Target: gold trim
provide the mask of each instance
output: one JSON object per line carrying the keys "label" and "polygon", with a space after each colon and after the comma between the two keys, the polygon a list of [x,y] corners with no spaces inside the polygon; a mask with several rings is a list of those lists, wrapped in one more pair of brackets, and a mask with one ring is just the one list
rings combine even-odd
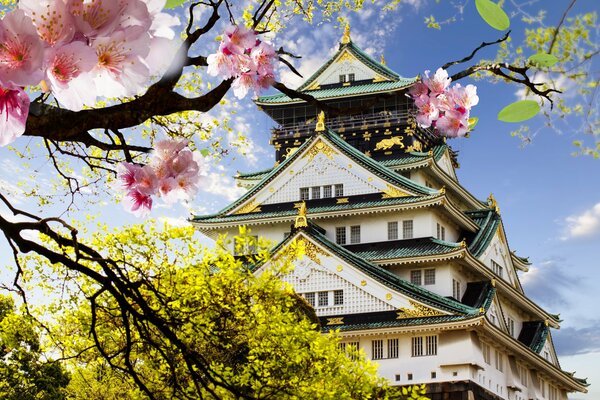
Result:
{"label": "gold trim", "polygon": [[334,154],[338,154],[333,148],[326,144],[323,140],[319,138],[315,144],[309,149],[303,157],[308,157],[310,162],[320,153],[325,154],[330,160]]}
{"label": "gold trim", "polygon": [[345,317],[335,317],[333,318],[327,318],[327,324],[328,326],[333,325],[342,325],[344,324],[343,319]]}
{"label": "gold trim", "polygon": [[419,304],[412,300],[408,300],[413,309],[401,307],[397,313],[397,319],[404,319],[413,318],[428,317],[445,315],[445,314],[423,305]]}
{"label": "gold trim", "polygon": [[303,201],[298,209],[298,215],[296,218],[294,226],[296,228],[300,228],[307,227],[308,225],[306,215],[307,211],[305,202]]}
{"label": "gold trim", "polygon": [[349,22],[347,22],[345,27],[343,35],[341,41],[342,44],[347,44],[351,42],[350,31],[350,26]]}
{"label": "gold trim", "polygon": [[336,268],[337,272],[342,272],[344,268],[343,267],[342,265],[338,265]]}
{"label": "gold trim", "polygon": [[349,203],[349,198],[338,198],[336,204],[345,204]]}
{"label": "gold trim", "polygon": [[315,130],[317,132],[321,132],[325,131],[325,115],[324,111],[321,111],[318,115]]}
{"label": "gold trim", "polygon": [[386,296],[386,300],[388,300],[388,301],[392,300],[393,297],[391,293],[387,293]]}
{"label": "gold trim", "polygon": [[352,54],[347,51],[343,51],[345,52],[339,57],[338,62],[352,61],[356,59],[355,58]]}
{"label": "gold trim", "polygon": [[411,195],[389,184],[386,184],[386,188],[383,191],[382,199],[392,198],[405,197],[409,196]]}
{"label": "gold trim", "polygon": [[388,139],[383,139],[376,144],[375,149],[376,150],[386,150],[390,149],[395,145],[397,145],[401,147],[399,148],[404,148],[405,146],[403,142],[403,136],[393,136],[395,137],[391,137]]}
{"label": "gold trim", "polygon": [[388,79],[380,75],[378,75],[374,78],[373,79],[373,83],[376,83],[388,81]]}
{"label": "gold trim", "polygon": [[240,214],[245,214],[255,212],[260,212],[261,210],[259,206],[259,203],[255,200],[251,200],[249,203],[242,207],[237,211],[234,213],[235,215]]}
{"label": "gold trim", "polygon": [[386,62],[384,54],[381,54],[380,59],[380,64],[385,65],[386,65]]}
{"label": "gold trim", "polygon": [[362,285],[360,286],[366,286],[367,285],[367,281],[366,280],[362,280],[360,284]]}
{"label": "gold trim", "polygon": [[487,199],[488,206],[490,209],[494,209],[496,213],[500,214],[500,210],[497,201],[491,192]]}

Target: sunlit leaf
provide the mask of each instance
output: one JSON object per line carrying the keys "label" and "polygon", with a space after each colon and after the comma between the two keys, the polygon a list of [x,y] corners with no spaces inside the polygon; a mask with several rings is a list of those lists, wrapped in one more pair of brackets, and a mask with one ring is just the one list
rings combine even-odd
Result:
{"label": "sunlit leaf", "polygon": [[164,8],[167,9],[172,9],[181,5],[187,1],[185,0],[167,0],[167,1]]}
{"label": "sunlit leaf", "polygon": [[543,53],[539,53],[529,57],[528,62],[530,64],[539,67],[548,67],[552,66],[558,62],[558,58],[551,54]]}
{"label": "sunlit leaf", "polygon": [[477,124],[479,120],[479,118],[477,117],[472,117],[468,119],[468,126],[469,130],[475,129],[474,128]]}
{"label": "sunlit leaf", "polygon": [[508,16],[502,9],[502,8],[495,3],[489,0],[476,0],[475,2],[477,10],[486,23],[495,29],[500,30],[507,30],[510,26],[510,21]]}
{"label": "sunlit leaf", "polygon": [[498,114],[498,120],[505,122],[519,122],[527,120],[534,117],[539,113],[540,109],[538,102],[531,100],[522,100],[510,104],[502,109]]}

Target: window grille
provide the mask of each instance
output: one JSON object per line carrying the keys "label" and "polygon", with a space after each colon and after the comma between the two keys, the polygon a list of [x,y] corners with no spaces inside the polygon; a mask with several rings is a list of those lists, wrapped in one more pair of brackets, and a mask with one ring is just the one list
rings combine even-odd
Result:
{"label": "window grille", "polygon": [[392,222],[388,222],[387,225],[388,240],[397,240],[398,238],[398,224],[397,220]]}
{"label": "window grille", "polygon": [[388,353],[387,357],[390,358],[398,358],[399,356],[399,341],[398,337],[393,339],[388,339],[387,341],[388,349]]}
{"label": "window grille", "polygon": [[326,291],[320,291],[322,292],[318,292],[318,306],[321,307],[328,306],[329,304],[329,293]]}
{"label": "window grille", "polygon": [[426,355],[437,355],[437,336],[426,336],[426,346],[427,344],[426,351]]}
{"label": "window grille", "polygon": [[484,343],[482,343],[482,351],[484,360],[486,364],[491,365],[491,364],[490,357],[491,359],[490,347],[488,344]]}
{"label": "window grille", "polygon": [[340,75],[339,76],[339,83],[345,83],[346,81],[346,75],[344,74]]}
{"label": "window grille", "polygon": [[495,350],[496,365],[496,369],[501,372],[503,372],[503,354],[497,350]]}
{"label": "window grille", "polygon": [[408,239],[413,238],[413,220],[407,220],[403,221],[403,239]]}
{"label": "window grille", "polygon": [[437,224],[437,233],[436,238],[437,238],[441,240],[445,240],[445,227],[438,223]]}
{"label": "window grille", "polygon": [[453,296],[456,300],[460,301],[461,299],[461,288],[460,281],[453,279]]}
{"label": "window grille", "polygon": [[412,355],[413,357],[437,355],[437,336],[433,335],[428,336],[412,337]]}
{"label": "window grille", "polygon": [[422,356],[423,354],[423,337],[413,337],[412,340],[412,356],[415,357]]}
{"label": "window grille", "polygon": [[422,283],[422,271],[420,270],[414,270],[410,272],[410,282],[416,285],[421,285]]}
{"label": "window grille", "polygon": [[340,244],[341,245],[346,244],[346,227],[336,227],[336,244]]}
{"label": "window grille", "polygon": [[343,184],[336,184],[335,187],[335,197],[340,197],[344,195],[344,191]]}
{"label": "window grille", "polygon": [[317,186],[318,187],[312,187],[311,190],[312,199],[319,199],[321,198],[320,191],[321,193],[321,188]]}
{"label": "window grille", "polygon": [[508,333],[512,336],[514,337],[515,336],[514,321],[512,318],[508,317],[507,319],[507,323]]}
{"label": "window grille", "polygon": [[341,305],[344,303],[343,290],[335,290],[334,293],[334,305]]}
{"label": "window grille", "polygon": [[306,188],[300,188],[300,200],[309,200],[309,188],[305,187]]}
{"label": "window grille", "polygon": [[435,269],[428,269],[424,270],[424,285],[434,285],[435,283]]}
{"label": "window grille", "polygon": [[360,225],[356,225],[358,226],[351,226],[350,229],[350,233],[351,237],[350,238],[350,243],[352,244],[356,244],[361,242],[361,237],[360,239],[361,233],[361,229]]}
{"label": "window grille", "polygon": [[307,302],[313,307],[315,307],[315,293],[313,292],[309,292],[311,293],[305,293],[304,296]]}
{"label": "window grille", "polygon": [[384,358],[383,351],[384,347],[383,346],[383,340],[372,340],[372,358],[373,360],[382,359]]}
{"label": "window grille", "polygon": [[355,75],[354,73],[350,73],[349,75],[348,73],[348,81],[352,82],[355,81]]}
{"label": "window grille", "polygon": [[327,186],[323,186],[323,198],[331,198],[332,196],[332,186],[330,185],[325,185]]}
{"label": "window grille", "polygon": [[491,264],[493,272],[501,278],[503,278],[503,267],[493,260],[491,260]]}

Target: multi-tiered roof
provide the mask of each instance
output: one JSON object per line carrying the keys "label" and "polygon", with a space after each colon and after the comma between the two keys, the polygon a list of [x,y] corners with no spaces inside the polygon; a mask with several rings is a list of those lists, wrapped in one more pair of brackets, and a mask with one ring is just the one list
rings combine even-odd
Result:
{"label": "multi-tiered roof", "polygon": [[[216,214],[194,217],[192,221],[198,229],[212,237],[225,233],[235,235],[241,225],[275,242],[274,257],[281,255],[292,242],[303,245],[306,254],[289,276],[283,277],[315,307],[324,331],[336,329],[380,361],[380,373],[401,383],[425,371],[438,371],[414,380],[428,383],[465,381],[480,398],[521,398],[559,399],[566,392],[585,391],[586,382],[560,370],[549,329],[559,328],[560,318],[546,311],[525,296],[516,271],[527,272],[529,261],[510,251],[499,210],[493,196],[481,202],[460,185],[455,173],[456,155],[444,141],[419,128],[409,119],[413,105],[405,94],[415,78],[403,78],[359,49],[346,33],[336,54],[298,89],[332,107],[365,107],[360,114],[319,117],[317,103],[280,94],[258,98],[257,104],[279,124],[272,132],[271,142],[276,150],[276,165],[271,169],[237,175],[238,183],[249,191]],[[399,357],[398,342],[411,340],[415,357],[415,338],[422,334],[428,349],[435,358],[401,363],[390,360]],[[383,350],[368,349],[368,340],[388,340],[387,359]],[[448,386],[430,387],[430,393],[449,391]],[[491,365],[489,347],[495,348],[495,369]],[[422,372],[406,371],[415,364]],[[429,274],[429,282],[421,280],[423,274]],[[266,266],[256,266],[257,274]],[[351,238],[347,243],[348,224]],[[398,232],[400,221],[404,232]]]}

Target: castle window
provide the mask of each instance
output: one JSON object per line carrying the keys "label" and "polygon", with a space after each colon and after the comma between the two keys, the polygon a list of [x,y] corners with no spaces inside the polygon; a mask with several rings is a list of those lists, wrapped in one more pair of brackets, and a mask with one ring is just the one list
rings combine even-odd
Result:
{"label": "castle window", "polygon": [[398,224],[397,220],[392,222],[388,222],[387,225],[388,240],[397,240],[398,238]]}
{"label": "castle window", "polygon": [[412,270],[410,273],[410,282],[416,285],[422,285],[422,271],[420,270]]}
{"label": "castle window", "polygon": [[311,188],[312,194],[312,199],[319,199],[321,197],[320,194],[321,188],[317,186],[318,187],[313,187]]}
{"label": "castle window", "polygon": [[313,292],[309,292],[311,293],[306,293],[305,292],[304,297],[309,305],[310,304],[313,307],[315,307],[315,293]]}
{"label": "castle window", "polygon": [[518,367],[520,378],[521,384],[526,387],[528,382],[528,371],[526,367],[521,365],[521,366]]}
{"label": "castle window", "polygon": [[491,359],[490,361],[491,356],[490,347],[488,344],[484,343],[482,343],[482,351],[484,360],[486,364],[491,365]]}
{"label": "castle window", "polygon": [[403,239],[408,239],[413,238],[413,220],[404,220],[402,226],[403,224]]}
{"label": "castle window", "polygon": [[436,238],[441,240],[445,240],[445,227],[437,223],[437,234]]}
{"label": "castle window", "polygon": [[343,305],[344,299],[343,294],[343,290],[334,290],[334,305]]}
{"label": "castle window", "polygon": [[318,306],[320,307],[324,307],[329,305],[329,292],[325,291],[321,291],[323,292],[318,292]]}
{"label": "castle window", "polygon": [[336,244],[340,244],[341,245],[346,244],[346,227],[336,227]]}
{"label": "castle window", "polygon": [[496,369],[501,372],[503,372],[503,355],[500,351],[496,350],[495,351]]}
{"label": "castle window", "polygon": [[339,74],[339,83],[345,83],[346,81],[346,76],[345,74],[341,74],[340,76]]}
{"label": "castle window", "polygon": [[336,184],[335,187],[335,197],[340,197],[344,195],[343,184]]}
{"label": "castle window", "polygon": [[491,264],[493,272],[501,278],[503,277],[503,267],[493,260],[491,260]]}
{"label": "castle window", "polygon": [[514,337],[515,336],[515,332],[514,325],[515,325],[514,320],[510,317],[507,318],[507,323],[508,333],[512,336]]}
{"label": "castle window", "polygon": [[348,81],[351,82],[355,81],[355,75],[354,73],[350,73],[349,75],[348,73]]}
{"label": "castle window", "polygon": [[453,296],[456,300],[460,301],[461,297],[461,288],[460,281],[453,279]]}
{"label": "castle window", "polygon": [[430,336],[421,336],[412,338],[412,355],[413,357],[437,355],[437,336],[432,335]]}
{"label": "castle window", "polygon": [[305,187],[307,188],[300,188],[300,200],[309,200],[309,188]]}
{"label": "castle window", "polygon": [[398,337],[393,339],[389,339],[387,340],[388,354],[388,358],[398,358],[399,356],[399,341]]}
{"label": "castle window", "polygon": [[357,226],[351,226],[350,229],[350,243],[352,244],[356,244],[361,242],[361,229],[360,225],[355,225]]}
{"label": "castle window", "polygon": [[434,285],[435,283],[435,269],[428,269],[424,270],[424,285]]}
{"label": "castle window", "polygon": [[383,340],[372,340],[372,358],[373,360],[382,359],[384,358],[383,353],[384,348],[383,345]]}
{"label": "castle window", "polygon": [[327,186],[323,186],[323,198],[331,198],[332,196],[332,186],[330,185],[325,185]]}

